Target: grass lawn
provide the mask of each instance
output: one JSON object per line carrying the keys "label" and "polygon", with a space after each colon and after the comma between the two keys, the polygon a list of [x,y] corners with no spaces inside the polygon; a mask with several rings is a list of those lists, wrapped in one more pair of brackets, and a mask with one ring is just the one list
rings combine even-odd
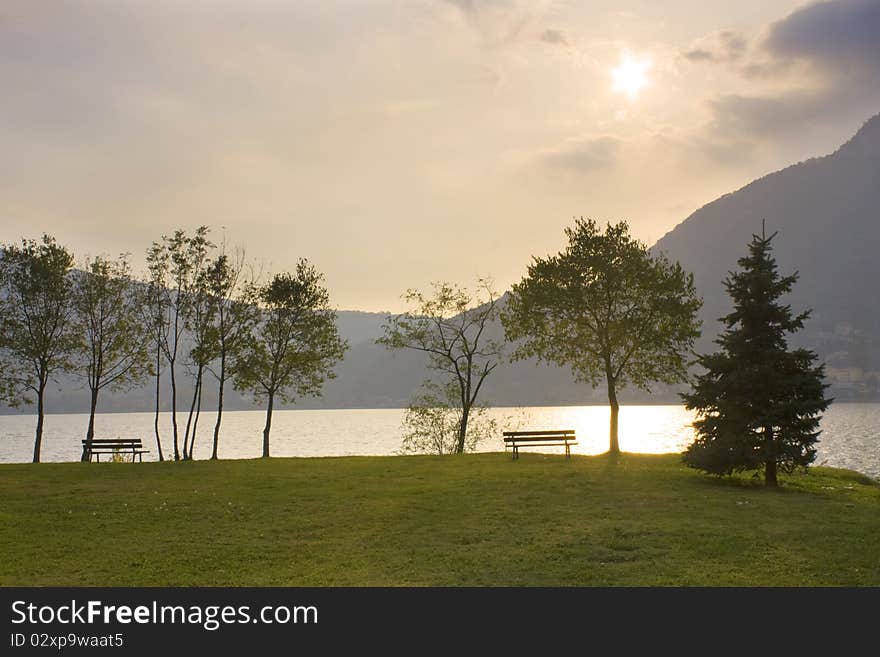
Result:
{"label": "grass lawn", "polygon": [[750,476],[717,480],[682,466],[678,455],[576,456],[572,458],[525,453],[518,462],[498,453],[450,457],[413,456],[251,460],[176,463],[0,465],[0,585],[194,585],[314,586],[407,585],[735,585],[880,585],[880,484],[850,471],[821,468],[782,479],[783,489],[769,492]]}

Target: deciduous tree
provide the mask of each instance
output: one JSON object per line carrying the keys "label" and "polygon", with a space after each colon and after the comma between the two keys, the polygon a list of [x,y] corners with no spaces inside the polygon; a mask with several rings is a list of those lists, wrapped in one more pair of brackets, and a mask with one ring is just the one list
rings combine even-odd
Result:
{"label": "deciduous tree", "polygon": [[[95,415],[100,391],[106,388],[124,390],[139,384],[150,371],[150,355],[145,346],[149,341],[150,327],[142,321],[137,288],[133,281],[127,257],[123,255],[114,261],[101,256],[85,260],[81,269],[74,277],[71,298],[74,310],[74,329],[82,342],[77,358],[77,373],[84,377],[90,392],[89,420],[86,435],[87,445],[94,437]],[[88,446],[83,446],[82,461],[88,460]]]}
{"label": "deciduous tree", "polygon": [[169,343],[170,321],[169,310],[171,303],[168,287],[168,255],[160,242],[154,242],[147,252],[148,275],[141,290],[141,313],[144,325],[150,328],[149,344],[153,355],[153,372],[155,380],[154,431],[159,462],[164,460],[159,421],[161,405],[161,378],[164,362],[164,346]]}
{"label": "deciduous tree", "polygon": [[499,316],[499,300],[489,280],[480,280],[477,290],[473,292],[447,283],[435,283],[431,294],[427,295],[415,289],[408,290],[404,298],[412,308],[401,314],[389,316],[384,327],[384,334],[377,342],[391,349],[412,349],[426,354],[428,368],[439,374],[444,391],[453,390],[460,410],[455,449],[455,453],[464,453],[467,443],[469,419],[486,379],[496,368],[502,355],[503,342],[491,337],[492,325]]}
{"label": "deciduous tree", "polygon": [[520,342],[514,352],[514,359],[533,357],[562,366],[569,365],[576,379],[596,386],[605,379],[610,407],[609,452],[620,452],[618,436],[619,391],[630,384],[648,391],[652,382],[671,384],[686,381],[687,357],[699,332],[698,311],[702,303],[696,295],[692,276],[661,255],[653,256],[644,244],[632,237],[627,223],[608,224],[603,232],[595,221],[581,219],[565,231],[570,244],[557,255],[534,259],[522,281],[513,287],[507,308],[502,318],[508,340]]}
{"label": "deciduous tree", "polygon": [[44,422],[46,386],[57,373],[72,370],[72,356],[80,343],[73,325],[73,307],[70,296],[72,282],[70,275],[74,260],[72,255],[52,237],[44,235],[40,241],[25,239],[19,244],[4,245],[0,257],[0,364],[6,398],[12,404],[31,403],[36,396],[37,416],[33,456],[34,463],[40,461]]}
{"label": "deciduous tree", "polygon": [[230,256],[224,251],[207,266],[205,274],[205,284],[213,306],[213,325],[215,365],[209,366],[209,370],[218,382],[218,406],[213,435],[212,459],[217,459],[226,383],[232,377],[233,367],[240,355],[257,317],[256,299],[252,297],[253,284],[243,282],[242,277],[244,269],[244,254],[240,251]]}
{"label": "deciduous tree", "polygon": [[263,433],[263,457],[270,457],[270,433],[275,400],[289,402],[298,396],[319,395],[325,379],[334,378],[333,367],[343,356],[348,344],[339,337],[336,325],[336,313],[330,308],[328,291],[322,285],[323,277],[307,260],[300,260],[294,273],[278,274],[267,284],[258,288],[255,293],[260,313],[259,319],[249,333],[234,369],[234,379],[239,389],[252,391],[257,400],[265,400],[267,405],[266,420]]}
{"label": "deciduous tree", "polygon": [[[214,246],[208,238],[209,230],[208,226],[200,226],[191,237],[183,230],[177,230],[170,236],[163,236],[161,240],[153,243],[147,252],[147,261],[151,281],[169,287],[166,293],[157,292],[157,301],[162,302],[158,308],[162,316],[156,324],[160,348],[168,365],[171,387],[171,412],[174,452],[174,460],[181,460],[177,419],[177,388],[176,367],[183,335],[186,329],[188,316],[191,311],[192,294],[197,275],[204,263],[209,250]],[[163,323],[165,328],[160,330]]]}

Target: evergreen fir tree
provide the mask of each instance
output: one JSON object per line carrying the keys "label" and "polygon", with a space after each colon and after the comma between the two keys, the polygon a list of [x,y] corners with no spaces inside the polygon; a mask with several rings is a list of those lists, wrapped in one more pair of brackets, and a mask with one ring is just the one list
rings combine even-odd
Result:
{"label": "evergreen fir tree", "polygon": [[790,306],[781,304],[779,298],[789,292],[798,278],[798,273],[783,277],[778,273],[770,244],[776,233],[766,238],[762,229],[762,236],[753,235],[748,255],[738,261],[741,271],[729,275],[724,284],[733,301],[734,311],[722,318],[726,328],[716,342],[722,351],[697,358],[705,373],[698,376],[692,392],[682,395],[687,409],[696,411],[698,418],[694,423],[696,438],[683,455],[686,465],[717,475],[729,475],[735,472],[763,469],[766,487],[777,487],[777,471],[790,472],[799,467],[805,467],[815,460],[821,414],[832,401],[825,398],[824,365],[816,363],[818,355],[807,349],[789,349],[787,335],[800,330],[811,311],[794,315]]}

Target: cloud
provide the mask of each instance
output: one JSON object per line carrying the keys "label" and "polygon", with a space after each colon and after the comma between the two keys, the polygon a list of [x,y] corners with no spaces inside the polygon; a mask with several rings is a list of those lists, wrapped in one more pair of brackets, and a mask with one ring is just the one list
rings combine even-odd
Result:
{"label": "cloud", "polygon": [[588,172],[610,166],[614,164],[623,145],[623,141],[615,137],[608,136],[576,140],[568,143],[558,149],[544,154],[543,159],[544,163],[550,167],[565,169],[581,173]]}
{"label": "cloud", "polygon": [[764,49],[777,57],[806,59],[840,73],[844,67],[855,66],[864,72],[868,72],[876,76],[880,70],[880,3],[875,0],[838,0],[810,5],[794,12],[784,19],[773,24],[763,44]]}
{"label": "cloud", "polygon": [[474,0],[444,0],[444,1],[457,7],[462,11],[467,12],[474,11],[475,7],[475,3]]}
{"label": "cloud", "polygon": [[765,27],[762,37],[754,39],[752,43],[742,34],[729,30],[712,33],[695,41],[681,56],[693,62],[732,63],[740,65],[738,71],[748,78],[792,75],[797,63],[810,64],[814,76],[851,78],[855,75],[877,78],[880,74],[880,5],[877,0],[832,0],[808,5]]}
{"label": "cloud", "polygon": [[751,96],[736,94],[727,94],[708,101],[714,115],[713,130],[725,134],[743,134],[759,137],[768,137],[788,134],[795,131],[804,123],[812,120],[833,118],[836,107],[827,101],[825,95],[797,91],[771,96]]}
{"label": "cloud", "polygon": [[745,54],[748,46],[746,38],[741,34],[727,30],[713,33],[696,41],[690,49],[681,54],[684,58],[693,62],[705,62],[726,63],[739,61]]}
{"label": "cloud", "polygon": [[549,44],[568,45],[568,41],[564,32],[556,29],[545,29],[540,36],[541,41]]}
{"label": "cloud", "polygon": [[441,0],[441,4],[452,8],[453,15],[481,35],[485,45],[492,47],[506,46],[524,41],[533,39],[537,26],[551,4],[551,0]]}
{"label": "cloud", "polygon": [[696,48],[683,53],[683,56],[690,61],[715,61],[715,56],[712,51],[701,48]]}
{"label": "cloud", "polygon": [[782,91],[768,91],[761,94],[726,94],[710,100],[709,106],[714,118],[711,124],[713,130],[754,137],[793,135],[802,129],[865,118],[877,112],[880,106],[880,4],[877,0],[833,0],[803,7],[764,28],[762,37],[749,46],[745,41],[732,36],[726,39],[728,58],[721,58],[718,50],[694,49],[683,55],[692,61],[734,61],[741,76],[749,80],[764,80]]}

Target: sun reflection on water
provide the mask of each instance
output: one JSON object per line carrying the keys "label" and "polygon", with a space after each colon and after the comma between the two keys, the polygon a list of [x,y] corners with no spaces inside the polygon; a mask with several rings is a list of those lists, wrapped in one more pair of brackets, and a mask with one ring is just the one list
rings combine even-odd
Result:
{"label": "sun reflection on water", "polygon": [[[681,406],[659,405],[627,405],[620,408],[619,421],[619,438],[621,450],[627,452],[650,453],[679,453],[694,439],[691,424],[695,416]],[[526,409],[525,415],[517,415],[514,409],[497,409],[499,425],[504,430],[575,429],[579,445],[572,448],[572,453],[587,454],[598,454],[608,450],[610,413],[609,406],[579,406],[575,407],[535,407]],[[550,447],[536,449],[550,452],[563,451]]]}

